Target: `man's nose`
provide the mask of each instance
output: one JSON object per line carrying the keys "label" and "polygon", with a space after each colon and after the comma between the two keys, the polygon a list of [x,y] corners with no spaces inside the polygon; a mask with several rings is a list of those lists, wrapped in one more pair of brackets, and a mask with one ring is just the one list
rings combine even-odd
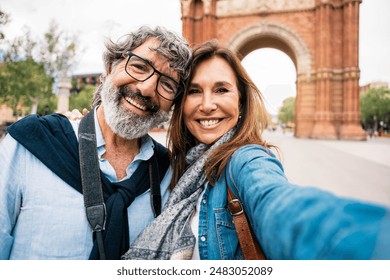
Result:
{"label": "man's nose", "polygon": [[148,97],[152,97],[156,94],[156,90],[159,76],[158,75],[157,73],[154,73],[151,77],[146,80],[142,82],[137,82],[136,88],[143,96]]}

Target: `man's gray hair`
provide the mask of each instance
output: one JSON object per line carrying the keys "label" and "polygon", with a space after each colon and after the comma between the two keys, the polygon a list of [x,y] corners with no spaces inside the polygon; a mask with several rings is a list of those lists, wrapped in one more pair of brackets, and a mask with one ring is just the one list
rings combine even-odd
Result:
{"label": "man's gray hair", "polygon": [[[149,38],[156,38],[160,41],[160,45],[154,50],[163,56],[167,59],[171,68],[179,74],[180,82],[184,84],[189,74],[187,70],[191,56],[191,50],[186,40],[178,35],[170,31],[163,27],[159,26],[152,28],[148,26],[141,26],[139,29],[127,35],[121,37],[121,39],[116,43],[111,40],[106,42],[106,50],[103,55],[103,58],[106,72],[114,67],[124,59],[124,54],[128,51],[130,51],[140,46]],[[95,93],[92,105],[92,108],[101,103],[100,89],[101,91],[101,84]],[[102,76],[102,84],[104,79],[105,73]]]}

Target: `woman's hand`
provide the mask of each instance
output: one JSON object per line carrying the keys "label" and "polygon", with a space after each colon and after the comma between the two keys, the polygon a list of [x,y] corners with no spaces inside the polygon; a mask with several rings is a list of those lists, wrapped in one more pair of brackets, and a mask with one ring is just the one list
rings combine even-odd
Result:
{"label": "woman's hand", "polygon": [[82,111],[82,114],[78,109],[74,109],[71,111],[67,111],[64,115],[70,120],[80,120],[89,112],[85,107]]}

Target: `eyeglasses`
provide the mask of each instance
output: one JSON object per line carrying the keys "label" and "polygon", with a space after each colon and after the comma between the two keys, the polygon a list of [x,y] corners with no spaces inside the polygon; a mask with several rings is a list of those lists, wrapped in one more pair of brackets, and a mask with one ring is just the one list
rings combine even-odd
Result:
{"label": "eyeglasses", "polygon": [[141,82],[145,81],[154,75],[154,73],[158,73],[159,75],[156,86],[156,90],[159,95],[163,98],[169,101],[172,101],[182,92],[183,86],[178,83],[170,77],[160,72],[153,67],[152,64],[143,58],[127,50],[126,54],[128,57],[126,64],[125,70],[128,75],[134,79]]}

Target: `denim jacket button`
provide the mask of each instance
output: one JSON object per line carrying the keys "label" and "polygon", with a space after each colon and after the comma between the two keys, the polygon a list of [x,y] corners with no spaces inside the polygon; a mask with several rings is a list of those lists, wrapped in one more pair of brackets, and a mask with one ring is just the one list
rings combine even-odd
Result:
{"label": "denim jacket button", "polygon": [[204,204],[206,204],[206,199],[203,199],[202,202]]}
{"label": "denim jacket button", "polygon": [[201,236],[200,240],[203,242],[207,241],[206,240],[206,237],[205,236]]}

